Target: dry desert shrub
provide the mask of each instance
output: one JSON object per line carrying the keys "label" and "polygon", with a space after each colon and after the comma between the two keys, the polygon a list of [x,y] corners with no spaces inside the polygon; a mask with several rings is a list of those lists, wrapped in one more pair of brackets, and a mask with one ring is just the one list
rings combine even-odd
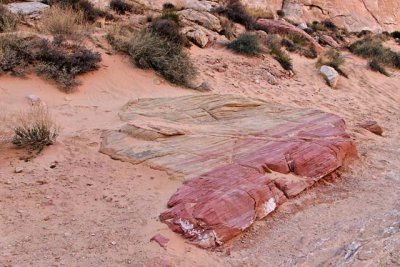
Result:
{"label": "dry desert shrub", "polygon": [[70,43],[60,36],[56,37],[51,41],[37,37],[22,37],[14,35],[4,35],[0,37],[0,73],[10,73],[16,75],[22,75],[30,71],[35,71],[39,75],[56,82],[59,88],[68,93],[73,87],[77,85],[76,76],[83,73],[95,70],[99,67],[98,64],[101,60],[101,56],[98,52],[94,52],[77,43]]}
{"label": "dry desert shrub", "polygon": [[227,45],[227,47],[237,53],[247,55],[253,56],[257,55],[261,53],[261,50],[258,38],[256,35],[249,33],[243,33],[235,40],[231,42]]}
{"label": "dry desert shrub", "polygon": [[341,54],[340,52],[334,49],[330,49],[322,55],[319,58],[317,62],[317,67],[321,67],[322,65],[326,65],[331,67],[335,69],[339,74],[347,78],[348,78],[348,74],[342,69],[342,65],[345,63],[345,59]]}
{"label": "dry desert shrub", "polygon": [[280,36],[275,34],[268,35],[268,36],[266,40],[266,45],[269,49],[271,54],[274,58],[276,60],[279,62],[283,69],[291,71],[292,69],[293,71],[293,65],[292,60],[288,54],[282,48],[282,44],[281,46],[282,41]]}
{"label": "dry desert shrub", "polygon": [[372,70],[377,71],[387,76],[390,75],[383,66],[388,66],[396,68],[400,68],[400,53],[394,51],[389,48],[383,46],[381,41],[377,38],[367,37],[351,44],[349,48],[352,53],[367,59],[369,59],[369,66]]}
{"label": "dry desert shrub", "polygon": [[16,16],[10,12],[1,4],[0,5],[0,33],[3,32],[5,32],[14,31],[16,28],[18,20]]}
{"label": "dry desert shrub", "polygon": [[83,12],[74,10],[70,7],[62,7],[56,5],[45,11],[42,17],[42,31],[53,34],[74,34],[80,31],[81,25],[83,22]]}
{"label": "dry desert shrub", "polygon": [[181,85],[190,86],[191,80],[195,78],[196,72],[195,68],[189,56],[183,49],[183,47],[150,31],[142,31],[133,38],[130,41],[128,45],[128,52],[131,57],[134,64],[140,68],[147,69],[153,69],[171,82]]}
{"label": "dry desert shrub", "polygon": [[110,8],[115,11],[119,14],[124,14],[128,12],[132,12],[133,8],[133,5],[129,3],[124,0],[111,0],[110,3]]}
{"label": "dry desert shrub", "polygon": [[12,143],[16,146],[20,148],[25,148],[31,151],[35,151],[39,154],[45,147],[53,144],[58,136],[59,132],[59,128],[53,120],[48,111],[46,107],[40,106],[35,106],[27,111],[23,111],[18,114],[13,118],[11,127],[13,134]]}
{"label": "dry desert shrub", "polygon": [[223,15],[230,19],[232,21],[243,25],[249,30],[253,29],[255,25],[255,20],[248,12],[246,8],[240,1],[241,0],[229,0],[225,7],[220,7],[215,10],[215,12],[221,15]]}

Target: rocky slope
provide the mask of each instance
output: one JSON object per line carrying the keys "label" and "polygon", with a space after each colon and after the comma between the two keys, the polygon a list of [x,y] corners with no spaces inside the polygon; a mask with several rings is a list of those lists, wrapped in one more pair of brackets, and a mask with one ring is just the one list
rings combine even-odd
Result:
{"label": "rocky slope", "polygon": [[[317,20],[329,19],[338,25],[346,28],[350,31],[359,31],[363,30],[380,31],[393,31],[398,29],[400,24],[400,2],[396,0],[332,0],[328,1],[322,0],[241,0],[247,6],[273,11],[276,15],[276,10],[283,10],[287,18],[297,23],[306,22],[310,22]],[[203,10],[209,10],[211,7],[216,6],[216,2],[223,2],[221,1],[181,0],[165,0],[161,1],[153,0],[135,0],[154,9],[161,9],[163,2],[170,2],[185,8]]]}

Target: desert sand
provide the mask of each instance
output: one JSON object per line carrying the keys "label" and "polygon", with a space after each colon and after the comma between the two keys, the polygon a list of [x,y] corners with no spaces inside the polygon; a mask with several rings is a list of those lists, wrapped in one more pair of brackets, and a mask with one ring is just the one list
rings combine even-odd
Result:
{"label": "desert sand", "polygon": [[[400,71],[390,70],[393,76],[387,77],[367,70],[366,61],[350,54],[345,54],[349,79],[341,78],[336,90],[329,88],[315,67],[315,61],[294,55],[295,76],[287,75],[270,56],[251,58],[235,55],[220,47],[201,49],[192,46],[190,53],[199,69],[200,78],[209,82],[214,93],[249,96],[296,107],[314,108],[333,113],[345,119],[347,127],[359,150],[359,159],[340,171],[335,179],[322,181],[302,195],[285,203],[271,216],[255,223],[249,231],[225,245],[214,250],[203,250],[192,245],[160,223],[158,217],[165,208],[169,198],[181,184],[180,180],[163,171],[155,170],[142,164],[136,165],[118,161],[98,152],[102,131],[119,127],[118,110],[130,100],[141,98],[200,94],[196,91],[173,86],[150,71],[134,68],[127,57],[104,54],[100,70],[78,77],[82,84],[71,94],[62,93],[52,83],[31,75],[23,79],[4,75],[0,76],[0,105],[5,113],[11,113],[30,106],[25,95],[36,94],[45,103],[61,128],[61,134],[56,144],[47,148],[38,156],[27,162],[19,159],[26,152],[7,146],[0,149],[0,265],[5,266],[350,266],[400,266]],[[358,126],[360,122],[373,119],[384,128],[383,137],[377,136]],[[149,239],[158,232],[171,240],[165,249]],[[17,166],[23,168],[22,173],[14,173]]]}

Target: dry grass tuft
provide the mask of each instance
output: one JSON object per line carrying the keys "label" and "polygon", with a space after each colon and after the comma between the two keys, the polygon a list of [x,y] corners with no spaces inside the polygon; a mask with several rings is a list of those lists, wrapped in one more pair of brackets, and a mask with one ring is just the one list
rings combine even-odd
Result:
{"label": "dry grass tuft", "polygon": [[14,31],[16,28],[18,20],[16,16],[10,12],[1,4],[0,5],[0,32],[5,32]]}
{"label": "dry grass tuft", "polygon": [[70,7],[52,6],[51,8],[45,11],[42,17],[42,27],[41,27],[43,31],[52,34],[62,34],[67,35],[74,34],[79,32],[84,19],[82,11],[75,10]]}
{"label": "dry grass tuft", "polygon": [[11,126],[13,133],[12,143],[16,146],[20,148],[25,148],[31,151],[35,151],[39,153],[47,146],[52,145],[56,140],[59,134],[59,128],[53,120],[48,111],[46,107],[40,106],[33,106],[30,110],[21,112],[14,118]]}

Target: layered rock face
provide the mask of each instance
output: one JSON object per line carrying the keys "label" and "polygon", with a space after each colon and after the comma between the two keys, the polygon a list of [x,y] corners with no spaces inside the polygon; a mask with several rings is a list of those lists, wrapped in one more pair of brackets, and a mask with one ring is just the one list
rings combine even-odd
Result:
{"label": "layered rock face", "polygon": [[[319,20],[330,19],[338,25],[345,27],[350,31],[359,31],[363,30],[380,31],[390,31],[399,30],[400,26],[400,1],[396,0],[302,0],[242,0],[243,4],[251,7],[264,9],[273,11],[282,10],[285,12],[287,18],[298,23]],[[137,0],[140,2],[153,9],[161,9],[164,2],[170,2],[185,9],[192,9],[200,11],[209,11],[223,1],[189,0],[168,0],[163,1],[153,0]]]}
{"label": "layered rock face", "polygon": [[168,203],[169,209],[160,215],[160,219],[173,230],[180,233],[201,247],[211,247],[222,244],[248,228],[257,219],[263,218],[273,211],[288,198],[295,196],[344,164],[345,160],[357,155],[355,145],[345,131],[345,122],[338,116],[317,110],[292,108],[262,101],[238,96],[209,94],[172,98],[144,99],[129,103],[124,108],[119,117],[127,123],[119,129],[105,132],[100,150],[113,158],[135,163],[146,163],[155,168],[162,169],[184,178],[184,183],[170,199]]}
{"label": "layered rock face", "polygon": [[275,11],[280,9],[284,11],[287,18],[292,20],[296,23],[318,21],[326,19],[330,19],[336,24],[346,28],[350,31],[359,31],[363,30],[380,31],[390,31],[399,30],[400,26],[400,1],[396,0],[306,0],[242,0],[244,4],[255,7],[262,8],[269,8]]}

